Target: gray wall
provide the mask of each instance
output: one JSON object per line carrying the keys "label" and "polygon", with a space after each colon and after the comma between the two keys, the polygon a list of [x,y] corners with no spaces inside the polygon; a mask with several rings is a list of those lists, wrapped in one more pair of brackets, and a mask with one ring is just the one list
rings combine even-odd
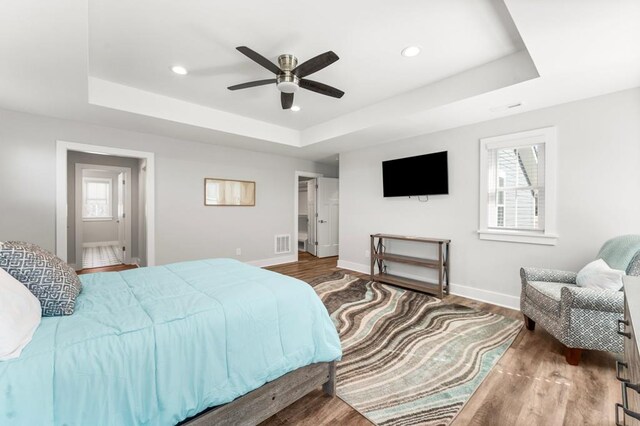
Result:
{"label": "gray wall", "polygon": [[[55,166],[56,140],[60,140],[154,152],[156,161],[155,191],[156,262],[160,264],[169,262],[210,257],[234,257],[248,261],[274,258],[274,234],[293,234],[294,221],[293,212],[295,170],[323,173],[327,176],[337,176],[336,167],[293,158],[193,142],[99,126],[8,111],[0,111],[0,240],[24,240],[36,243],[51,251],[55,251]],[[256,181],[257,203],[255,207],[204,207],[204,177],[231,178]],[[235,256],[235,248],[242,248],[242,256]]]}
{"label": "gray wall", "polygon": [[[82,225],[83,227],[83,244],[87,243],[113,242],[118,240],[118,229],[116,220],[113,219],[106,221],[101,220],[97,221],[83,221]],[[72,257],[70,252],[68,256],[70,263],[75,263],[74,255]],[[74,248],[75,244],[73,244]]]}
{"label": "gray wall", "polygon": [[[504,294],[517,304],[520,291],[519,268],[525,265],[573,270],[578,270],[595,257],[601,244],[609,238],[626,233],[640,233],[640,89],[635,89],[410,139],[342,154],[340,160],[340,261],[353,267],[368,268],[368,259],[364,254],[369,248],[369,234],[379,232],[452,238],[451,276],[453,283],[468,287],[467,295],[478,289],[476,296],[505,301]],[[555,125],[558,133],[558,192],[557,217],[559,240],[557,246],[548,246],[479,240],[477,233],[479,225],[479,139]],[[383,198],[381,164],[383,160],[433,152],[449,150],[449,196],[432,196],[426,204],[407,198]]]}
{"label": "gray wall", "polygon": [[[67,158],[67,182],[68,204],[67,237],[68,242],[67,261],[72,264],[76,263],[75,238],[76,238],[75,217],[76,212],[75,205],[75,172],[76,164],[89,164],[99,166],[108,166],[125,167],[131,169],[131,214],[132,238],[131,257],[140,257],[138,236],[139,232],[139,204],[138,200],[139,186],[138,177],[140,160],[132,158],[119,157],[69,151]],[[114,220],[110,228],[106,222],[85,222],[83,229],[83,235],[84,242],[110,241],[117,240],[117,230],[114,213]],[[116,230],[116,238],[111,240],[99,239],[105,238],[109,228]],[[117,194],[117,188],[114,184],[114,194]],[[84,234],[86,230],[89,234]],[[114,210],[116,205],[114,202]]]}

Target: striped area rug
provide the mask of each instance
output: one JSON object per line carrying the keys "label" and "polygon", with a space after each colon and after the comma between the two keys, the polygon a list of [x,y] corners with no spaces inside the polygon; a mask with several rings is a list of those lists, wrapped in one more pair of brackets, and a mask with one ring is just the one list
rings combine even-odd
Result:
{"label": "striped area rug", "polygon": [[338,396],[377,425],[448,425],[454,418],[513,341],[522,326],[521,322],[495,314],[441,301],[428,295],[361,279],[339,272],[317,279],[311,283],[325,304],[339,332],[343,348],[343,358],[337,367],[337,390]]}

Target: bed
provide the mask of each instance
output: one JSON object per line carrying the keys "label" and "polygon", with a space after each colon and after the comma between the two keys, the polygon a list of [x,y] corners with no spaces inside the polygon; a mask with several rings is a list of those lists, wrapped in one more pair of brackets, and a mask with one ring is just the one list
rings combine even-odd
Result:
{"label": "bed", "polygon": [[117,272],[82,275],[83,289],[77,300],[73,316],[43,318],[31,342],[17,359],[0,362],[0,424],[24,425],[43,424],[170,425],[186,421],[193,424],[256,423],[323,383],[328,394],[333,392],[334,361],[341,357],[340,341],[325,308],[311,287],[296,279],[227,259],[211,259]]}

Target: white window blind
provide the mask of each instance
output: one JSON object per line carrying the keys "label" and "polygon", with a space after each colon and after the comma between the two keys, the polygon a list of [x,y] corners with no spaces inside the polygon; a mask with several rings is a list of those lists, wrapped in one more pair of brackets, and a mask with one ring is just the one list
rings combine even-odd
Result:
{"label": "white window blind", "polygon": [[544,143],[529,145],[497,148],[489,149],[488,156],[488,204],[488,228],[518,230],[544,230]]}
{"label": "white window blind", "polygon": [[111,205],[112,180],[104,178],[83,178],[83,218],[90,219],[107,219],[112,217],[112,203]]}

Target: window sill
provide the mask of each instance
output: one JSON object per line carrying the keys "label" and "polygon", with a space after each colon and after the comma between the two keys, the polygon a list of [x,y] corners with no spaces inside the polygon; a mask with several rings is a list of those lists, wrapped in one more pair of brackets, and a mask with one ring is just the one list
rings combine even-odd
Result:
{"label": "window sill", "polygon": [[483,229],[478,231],[479,238],[482,240],[487,240],[522,243],[528,244],[551,245],[557,245],[558,235],[548,233],[544,234],[536,232],[518,231]]}
{"label": "window sill", "polygon": [[82,221],[85,222],[98,222],[109,221],[113,221],[113,217],[101,217],[97,218],[83,218]]}

